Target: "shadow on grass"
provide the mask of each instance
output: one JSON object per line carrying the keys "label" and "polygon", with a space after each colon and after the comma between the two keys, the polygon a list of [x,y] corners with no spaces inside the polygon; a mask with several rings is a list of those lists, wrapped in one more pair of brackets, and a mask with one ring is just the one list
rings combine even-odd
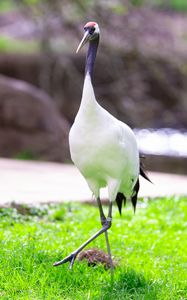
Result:
{"label": "shadow on grass", "polygon": [[[58,270],[57,280],[59,280],[59,276],[62,277],[59,273],[63,272],[62,269],[66,270],[66,285],[72,288],[76,286],[82,287],[82,295],[84,295],[85,299],[100,300],[158,300],[159,298],[161,288],[158,282],[152,281],[146,278],[142,272],[137,272],[131,268],[126,268],[117,266],[112,277],[109,270],[106,271],[102,265],[99,265],[95,267],[88,267],[87,262],[77,262],[76,260],[74,268],[72,271],[68,270],[69,265],[65,265]],[[86,290],[90,290],[90,295],[86,293]],[[78,293],[79,288],[75,291]]]}
{"label": "shadow on grass", "polygon": [[77,295],[77,299],[81,299],[82,296],[87,297],[85,293],[87,289],[91,291],[92,297],[87,299],[100,300],[150,300],[155,300],[159,299],[160,292],[159,291],[161,288],[157,282],[146,279],[142,272],[137,272],[131,268],[119,266],[114,270],[114,274],[111,278],[110,271],[106,271],[102,265],[99,265],[95,267],[88,267],[87,262],[75,262],[73,270],[69,270],[69,264],[66,264],[57,268],[52,266],[55,261],[63,255],[59,256],[59,251],[49,256],[42,252],[37,254],[37,260],[35,257],[35,264],[41,267],[38,278],[45,277],[44,273],[48,274],[46,279],[46,284],[49,285],[55,282],[56,287],[62,287],[63,295],[67,295],[67,299],[71,299],[70,291],[74,291]]}
{"label": "shadow on grass", "polygon": [[105,282],[103,287],[101,290],[101,294],[100,299],[106,300],[113,299],[117,300],[119,299],[128,300],[132,299],[143,300],[155,300],[159,298],[157,298],[158,288],[158,284],[145,279],[144,275],[142,273],[138,273],[136,272],[132,269],[128,269],[124,270],[120,269],[114,274],[113,279],[112,277],[110,281]]}
{"label": "shadow on grass", "polygon": [[[25,247],[23,245],[13,250],[12,254],[4,268],[4,278],[10,278],[10,273],[12,272],[10,285],[5,284],[3,288],[5,293],[9,293],[11,299],[27,299],[32,292],[34,299],[74,299],[78,300],[82,299],[103,300],[155,300],[159,299],[158,293],[159,289],[158,284],[146,279],[142,273],[129,268],[116,267],[113,278],[110,275],[110,271],[106,271],[103,266],[99,265],[95,267],[88,267],[87,263],[83,262],[75,262],[73,270],[69,270],[69,264],[57,267],[58,268],[53,267],[53,262],[65,256],[59,251],[46,251],[35,249],[36,241],[32,238]],[[23,298],[19,297],[22,292]]]}

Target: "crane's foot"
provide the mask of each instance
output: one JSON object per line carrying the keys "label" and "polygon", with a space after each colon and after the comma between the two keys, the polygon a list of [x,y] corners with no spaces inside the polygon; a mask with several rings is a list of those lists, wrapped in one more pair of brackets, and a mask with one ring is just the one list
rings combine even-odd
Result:
{"label": "crane's foot", "polygon": [[53,266],[58,266],[63,264],[67,262],[70,262],[70,267],[68,268],[72,269],[73,265],[77,255],[77,253],[71,253],[71,254],[64,258],[64,259],[54,263]]}
{"label": "crane's foot", "polygon": [[104,223],[101,229],[97,232],[90,238],[85,242],[78,248],[73,252],[62,260],[54,263],[53,266],[58,266],[65,263],[69,261],[70,263],[70,269],[72,269],[74,262],[77,256],[82,250],[84,248],[91,242],[97,238],[99,236],[108,230],[111,226],[111,219],[109,216],[106,220],[104,219],[101,221]]}

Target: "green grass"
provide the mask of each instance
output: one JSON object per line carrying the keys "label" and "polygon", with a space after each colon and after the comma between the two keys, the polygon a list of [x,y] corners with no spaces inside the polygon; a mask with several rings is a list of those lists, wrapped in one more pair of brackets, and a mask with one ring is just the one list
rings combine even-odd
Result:
{"label": "green grass", "polygon": [[[165,198],[142,202],[135,215],[130,206],[125,209],[121,218],[115,207],[113,214],[113,224],[109,232],[109,236],[113,255],[118,261],[118,265],[115,270],[113,280],[111,278],[110,272],[105,270],[102,266],[90,267],[84,262],[76,261],[73,270],[68,270],[68,264],[56,268],[52,266],[53,262],[62,258],[77,247],[100,227],[99,216],[97,208],[92,206],[75,204],[54,205],[29,208],[6,208],[0,209],[0,299],[38,300],[43,299],[47,300],[66,299],[85,300],[83,299],[104,300],[111,299],[162,300],[187,299],[187,198],[183,197],[179,198],[175,197],[169,199]],[[105,250],[105,244],[104,237],[102,236],[91,244],[89,248],[96,247]]]}

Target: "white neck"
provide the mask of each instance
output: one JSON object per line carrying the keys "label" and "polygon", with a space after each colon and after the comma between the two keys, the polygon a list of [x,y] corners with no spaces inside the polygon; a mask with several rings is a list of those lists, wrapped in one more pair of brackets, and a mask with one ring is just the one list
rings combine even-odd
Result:
{"label": "white neck", "polygon": [[83,112],[84,114],[88,112],[89,113],[94,112],[95,110],[98,106],[98,104],[96,100],[92,84],[91,79],[89,74],[87,73],[84,80],[84,83],[82,97],[80,106],[79,111],[78,113]]}

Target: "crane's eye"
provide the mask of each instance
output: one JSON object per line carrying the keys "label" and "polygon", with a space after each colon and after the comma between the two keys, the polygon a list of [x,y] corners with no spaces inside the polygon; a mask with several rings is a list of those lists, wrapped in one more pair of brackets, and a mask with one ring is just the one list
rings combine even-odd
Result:
{"label": "crane's eye", "polygon": [[95,27],[91,27],[89,30],[89,34],[92,35],[95,31]]}

